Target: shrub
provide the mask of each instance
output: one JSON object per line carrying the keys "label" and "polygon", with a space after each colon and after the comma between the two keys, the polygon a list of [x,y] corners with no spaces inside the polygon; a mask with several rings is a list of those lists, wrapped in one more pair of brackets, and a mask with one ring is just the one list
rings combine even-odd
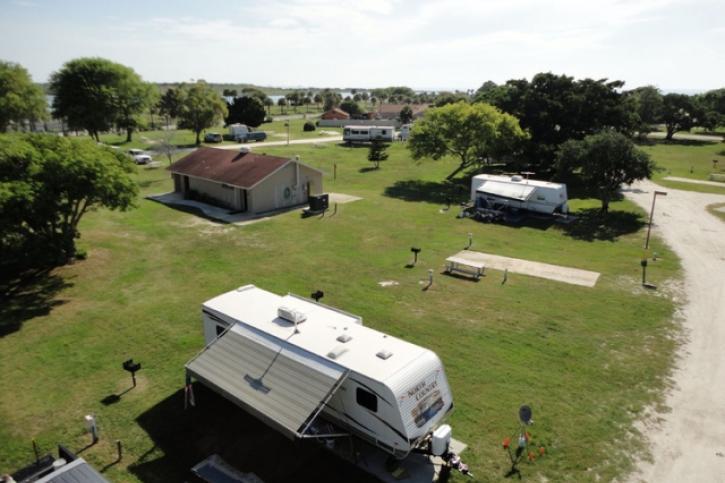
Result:
{"label": "shrub", "polygon": [[316,125],[309,121],[306,121],[303,127],[303,131],[307,132],[311,131],[315,131],[316,127],[314,126]]}

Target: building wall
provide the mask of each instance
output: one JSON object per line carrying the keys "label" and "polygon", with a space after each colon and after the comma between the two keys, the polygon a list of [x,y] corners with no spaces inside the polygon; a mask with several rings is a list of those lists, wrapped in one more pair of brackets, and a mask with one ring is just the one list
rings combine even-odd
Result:
{"label": "building wall", "polygon": [[308,182],[309,184],[309,192],[313,194],[322,194],[322,174],[295,163],[290,163],[248,192],[249,212],[260,213],[306,203],[308,196]]}
{"label": "building wall", "polygon": [[238,196],[234,191],[239,191],[233,187],[213,181],[190,177],[189,180],[189,189],[209,197],[216,201],[218,205],[233,209],[239,209]]}

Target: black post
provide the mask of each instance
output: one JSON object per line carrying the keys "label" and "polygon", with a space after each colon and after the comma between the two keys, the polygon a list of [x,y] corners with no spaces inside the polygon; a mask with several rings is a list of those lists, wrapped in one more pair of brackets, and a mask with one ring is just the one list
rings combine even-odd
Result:
{"label": "black post", "polygon": [[37,465],[39,462],[39,450],[35,439],[33,439],[32,442],[33,450],[35,455],[36,463]]}
{"label": "black post", "polygon": [[641,262],[642,270],[642,285],[646,285],[646,275],[647,259],[643,259]]}
{"label": "black post", "polygon": [[122,444],[120,440],[118,440],[116,441],[117,451],[117,460],[119,463],[122,459],[123,453],[122,448]]}

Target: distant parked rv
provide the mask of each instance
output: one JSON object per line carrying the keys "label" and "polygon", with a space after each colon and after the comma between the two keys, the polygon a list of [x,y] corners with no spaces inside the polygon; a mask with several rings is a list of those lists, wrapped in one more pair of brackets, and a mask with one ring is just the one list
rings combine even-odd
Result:
{"label": "distant parked rv", "polygon": [[389,126],[352,125],[344,126],[343,133],[343,141],[347,143],[356,143],[369,142],[374,140],[378,140],[392,142],[394,138],[395,132],[393,127]]}

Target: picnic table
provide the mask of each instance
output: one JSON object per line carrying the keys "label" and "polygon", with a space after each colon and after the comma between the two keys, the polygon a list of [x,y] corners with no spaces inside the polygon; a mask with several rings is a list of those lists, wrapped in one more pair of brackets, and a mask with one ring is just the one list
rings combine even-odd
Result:
{"label": "picnic table", "polygon": [[484,275],[485,265],[484,263],[453,256],[446,258],[446,273],[450,274],[456,272],[473,277],[477,280]]}

